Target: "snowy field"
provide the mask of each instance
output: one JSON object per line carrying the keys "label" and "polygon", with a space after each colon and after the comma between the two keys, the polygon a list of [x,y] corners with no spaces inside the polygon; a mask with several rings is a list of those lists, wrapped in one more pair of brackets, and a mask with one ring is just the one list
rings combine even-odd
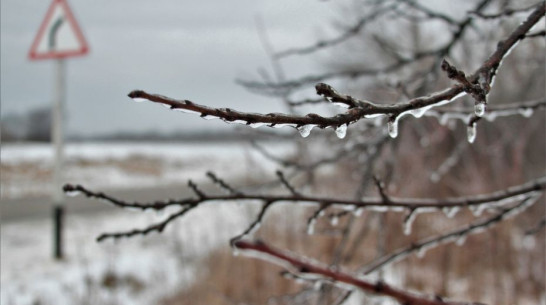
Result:
{"label": "snowy field", "polygon": [[[164,233],[114,242],[108,241],[98,244],[94,240],[100,233],[124,230],[141,227],[166,216],[167,211],[162,214],[122,211],[116,213],[67,215],[66,223],[66,259],[59,262],[52,260],[51,223],[49,219],[38,219],[1,223],[1,305],[94,304],[154,304],[190,285],[199,271],[201,259],[212,250],[228,244],[228,240],[242,231],[249,223],[248,217],[257,207],[228,204],[217,206],[210,204],[191,212],[190,216],[173,223]],[[276,166],[247,145],[223,143],[219,144],[123,144],[86,143],[68,145],[66,151],[65,181],[82,184],[95,189],[125,189],[171,185],[185,185],[190,178],[197,182],[204,181],[206,170],[212,170],[221,177],[244,179],[250,171],[253,177],[262,173],[273,177]],[[46,144],[3,144],[1,148],[1,187],[3,204],[8,204],[10,199],[48,196],[51,188],[52,149]],[[270,151],[280,154],[290,153],[290,146],[281,144],[267,146]]]}
{"label": "snowy field", "polygon": [[[186,185],[188,178],[198,182],[206,179],[205,172],[211,170],[220,176],[231,177],[234,173],[257,176],[264,175],[273,176],[276,166],[264,157],[247,143],[210,143],[198,144],[194,143],[184,144],[146,143],[79,143],[67,145],[65,150],[64,181],[74,184],[82,184],[95,189],[127,189],[141,187],[151,187],[175,185]],[[1,199],[8,199],[30,197],[41,197],[51,193],[52,185],[52,162],[53,150],[49,144],[3,144],[1,148]],[[283,155],[291,150],[289,143],[270,143],[263,146],[273,153]]]}

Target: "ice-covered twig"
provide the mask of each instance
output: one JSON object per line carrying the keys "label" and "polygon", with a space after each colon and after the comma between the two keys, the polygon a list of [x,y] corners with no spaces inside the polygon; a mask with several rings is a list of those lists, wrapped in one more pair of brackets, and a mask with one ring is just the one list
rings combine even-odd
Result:
{"label": "ice-covered twig", "polygon": [[485,231],[492,226],[497,224],[510,217],[520,213],[533,204],[540,195],[530,195],[514,207],[504,208],[503,207],[501,212],[494,216],[455,230],[432,237],[426,238],[414,243],[407,247],[402,248],[387,255],[379,258],[362,269],[359,273],[369,274],[392,263],[403,259],[416,252],[418,252],[420,256],[423,256],[426,250],[430,249],[449,242],[457,242],[460,240],[465,240],[468,235],[480,233]]}
{"label": "ice-covered twig", "polygon": [[80,185],[67,184],[63,186],[63,191],[67,194],[82,194],[88,197],[103,200],[110,203],[115,206],[122,208],[133,208],[145,210],[148,209],[161,210],[169,206],[180,206],[191,205],[195,203],[195,200],[190,198],[186,199],[179,200],[157,201],[147,203],[137,202],[129,202],[115,198],[102,192],[95,192],[88,189]]}
{"label": "ice-covered twig", "polygon": [[392,286],[384,282],[379,281],[373,282],[362,279],[355,275],[341,271],[337,268],[331,268],[312,261],[308,259],[301,258],[293,254],[272,247],[260,241],[252,242],[240,240],[233,245],[244,254],[278,264],[283,267],[287,267],[293,270],[298,274],[321,278],[343,288],[353,287],[370,293],[392,297],[403,304],[422,305],[452,305],[475,304],[477,303],[455,302],[447,301],[437,298],[433,298],[406,291]]}
{"label": "ice-covered twig", "polygon": [[[133,91],[128,95],[134,99],[143,99],[166,105],[173,109],[179,109],[197,113],[204,117],[216,117],[228,122],[236,122],[256,126],[267,124],[271,127],[287,125],[296,128],[307,126],[317,126],[321,128],[330,127],[336,129],[344,129],[349,125],[368,116],[381,114],[390,116],[393,127],[397,121],[397,117],[402,113],[414,110],[424,109],[455,98],[464,91],[464,85],[455,85],[447,89],[426,96],[414,98],[405,103],[386,105],[380,105],[356,99],[348,95],[340,94],[329,85],[318,83],[316,89],[318,94],[350,107],[346,112],[330,117],[325,117],[312,113],[302,116],[277,113],[262,114],[237,111],[229,108],[213,108],[197,104],[187,100],[178,100],[155,94],[150,94],[140,90]],[[473,84],[479,81],[481,87],[488,91],[487,87],[491,84],[503,59],[510,51],[543,16],[546,10],[546,4],[539,4],[531,15],[504,40],[499,43],[496,50],[480,67],[475,73],[466,77],[469,83]]]}
{"label": "ice-covered twig", "polygon": [[180,206],[181,210],[160,223],[153,225],[141,230],[135,230],[127,232],[101,235],[100,240],[109,237],[128,237],[153,231],[161,231],[173,220],[184,215],[188,211],[206,202],[215,201],[233,201],[244,202],[263,201],[264,205],[255,224],[251,225],[249,231],[258,224],[269,206],[276,202],[310,203],[319,205],[318,210],[308,219],[308,230],[313,233],[314,224],[323,211],[332,205],[349,206],[356,210],[367,207],[385,210],[392,208],[403,208],[417,211],[421,208],[435,208],[439,209],[466,206],[477,206],[502,203],[509,202],[536,192],[542,192],[546,187],[546,176],[525,184],[508,188],[502,191],[474,196],[442,199],[418,199],[389,197],[388,202],[383,198],[373,198],[358,200],[352,200],[337,198],[320,197],[303,195],[255,195],[236,192],[225,195],[208,195],[201,192],[201,196],[178,200],[160,201],[149,203],[129,203],[107,195],[101,192],[94,192],[82,186],[65,185],[64,190],[68,193],[81,193],[89,197],[103,199],[117,207],[128,208],[151,209],[161,210],[168,206]]}
{"label": "ice-covered twig", "polygon": [[101,234],[98,238],[97,236],[97,241],[100,242],[106,239],[113,238],[118,239],[116,238],[121,238],[125,237],[128,238],[137,235],[147,235],[147,234],[155,231],[161,233],[169,223],[180,217],[181,217],[194,208],[198,206],[198,204],[189,205],[184,207],[179,211],[170,215],[169,217],[162,221],[158,223],[153,224],[143,229],[134,229],[130,231],[114,233],[107,233]]}
{"label": "ice-covered twig", "polygon": [[118,207],[128,208],[151,209],[162,209],[168,206],[191,206],[211,201],[237,201],[241,202],[248,201],[252,202],[257,200],[265,202],[289,202],[305,204],[314,204],[326,207],[332,205],[352,207],[356,209],[359,208],[376,208],[380,209],[391,208],[395,209],[446,208],[473,206],[505,201],[516,198],[535,192],[543,192],[546,187],[546,176],[520,185],[509,187],[500,191],[472,196],[467,196],[435,199],[433,198],[400,198],[389,196],[389,202],[385,202],[384,198],[365,198],[358,200],[330,197],[325,197],[306,195],[303,194],[299,196],[292,195],[277,195],[237,193],[222,195],[207,195],[201,198],[189,198],[177,200],[159,201],[148,203],[128,203],[100,192],[94,192],[82,186],[78,186],[66,185],[64,189],[68,193],[81,193],[89,197],[103,199]]}

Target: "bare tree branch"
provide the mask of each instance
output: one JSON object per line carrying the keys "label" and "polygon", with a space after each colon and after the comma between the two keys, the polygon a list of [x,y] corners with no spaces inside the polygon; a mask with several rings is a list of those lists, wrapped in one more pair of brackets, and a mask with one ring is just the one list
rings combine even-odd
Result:
{"label": "bare tree branch", "polygon": [[244,255],[261,259],[277,264],[303,276],[313,276],[326,281],[330,281],[337,285],[344,287],[347,285],[375,294],[389,296],[404,304],[421,305],[464,305],[477,304],[479,303],[457,302],[451,302],[419,295],[396,288],[384,282],[371,282],[360,278],[354,275],[321,265],[308,259],[300,258],[293,254],[273,248],[261,241],[253,242],[242,240],[235,242],[235,246],[242,251]]}

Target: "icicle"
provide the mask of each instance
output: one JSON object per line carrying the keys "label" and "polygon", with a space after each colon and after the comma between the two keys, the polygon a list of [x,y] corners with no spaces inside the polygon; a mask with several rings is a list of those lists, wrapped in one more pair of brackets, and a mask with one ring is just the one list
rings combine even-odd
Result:
{"label": "icicle", "polygon": [[403,227],[404,225],[404,230],[403,230],[405,235],[410,235],[412,230],[412,225],[417,215],[417,213],[415,213],[416,209],[411,209],[407,215],[404,220]]}
{"label": "icicle", "polygon": [[312,218],[308,223],[307,228],[307,234],[309,235],[313,235],[315,230],[315,228],[316,218]]}
{"label": "icicle", "polygon": [[353,211],[353,214],[357,217],[361,216],[364,210],[364,208],[362,207],[357,207],[359,208],[355,208]]}
{"label": "icicle", "polygon": [[441,115],[439,121],[440,125],[444,126],[448,123],[450,116],[446,113],[445,113]]}
{"label": "icicle", "polygon": [[467,127],[467,139],[469,143],[473,143],[475,141],[476,135],[476,124],[472,124],[472,125]]}
{"label": "icicle", "polygon": [[453,206],[455,207],[446,207],[442,208],[442,210],[448,218],[453,218],[457,213],[460,209],[458,206]]}
{"label": "icicle", "polygon": [[341,125],[335,129],[336,136],[341,139],[342,139],[346,136],[347,126],[348,125],[344,124],[342,125]]}
{"label": "icicle", "polygon": [[423,245],[417,252],[417,254],[416,254],[418,258],[423,258],[425,255],[427,250]]}
{"label": "icicle", "polygon": [[482,204],[478,205],[472,205],[468,206],[469,209],[475,217],[477,217],[481,216],[481,215],[487,206],[487,204]]}
{"label": "icicle", "polygon": [[232,255],[235,256],[239,256],[240,252],[238,248],[234,246],[232,246]]}
{"label": "icicle", "polygon": [[388,133],[391,138],[396,138],[398,134],[398,119],[396,118],[394,119],[389,119],[388,123],[387,124],[388,129]]}
{"label": "icicle", "polygon": [[330,220],[332,226],[337,226],[339,222],[339,217],[337,215],[333,215]]}
{"label": "icicle", "polygon": [[[305,138],[309,136],[311,131],[314,127],[316,125],[304,125],[297,128],[297,129],[302,137]],[[337,134],[337,131],[336,132]]]}
{"label": "icicle", "polygon": [[520,108],[519,110],[518,108],[518,113],[527,118],[532,116],[533,112],[533,109],[531,108]]}
{"label": "icicle", "polygon": [[477,102],[475,105],[475,115],[479,117],[482,117],[485,113],[486,104],[483,102]]}

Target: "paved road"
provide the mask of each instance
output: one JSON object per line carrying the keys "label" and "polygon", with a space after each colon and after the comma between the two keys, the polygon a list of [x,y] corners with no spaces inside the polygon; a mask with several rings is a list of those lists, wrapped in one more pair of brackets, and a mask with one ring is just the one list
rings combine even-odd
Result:
{"label": "paved road", "polygon": [[[52,212],[52,203],[50,198],[32,198],[5,200],[1,200],[0,205],[0,219],[2,223],[31,219],[50,217]],[[165,200],[171,198],[183,198],[192,196],[192,192],[184,185],[180,186],[145,188],[105,191],[107,193],[122,199],[130,201],[137,200],[141,202],[160,200]],[[75,197],[65,197],[66,201],[66,213],[83,213],[106,212],[120,209],[106,203],[80,195]],[[209,185],[203,188],[205,191],[212,187]]]}

